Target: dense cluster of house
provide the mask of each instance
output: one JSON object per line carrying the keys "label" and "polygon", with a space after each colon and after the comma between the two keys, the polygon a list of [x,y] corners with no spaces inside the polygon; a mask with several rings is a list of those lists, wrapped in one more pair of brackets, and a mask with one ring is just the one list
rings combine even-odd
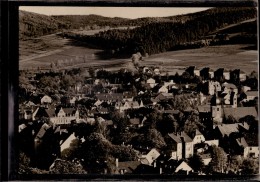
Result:
{"label": "dense cluster of house", "polygon": [[[211,154],[207,152],[208,147],[213,145],[224,148],[225,152],[231,155],[240,155],[246,158],[250,157],[255,158],[259,158],[259,148],[257,140],[252,141],[250,134],[250,124],[240,120],[247,116],[252,116],[258,123],[258,118],[257,105],[245,107],[240,103],[258,100],[258,90],[252,90],[247,86],[238,87],[234,84],[230,82],[231,76],[236,78],[241,82],[247,80],[247,75],[240,70],[228,71],[224,69],[219,69],[214,71],[209,68],[198,69],[192,66],[184,70],[190,74],[188,75],[201,77],[202,81],[200,92],[192,91],[192,93],[197,96],[188,100],[197,104],[197,109],[186,108],[185,112],[196,112],[199,116],[200,122],[207,127],[202,131],[196,130],[192,133],[188,134],[183,131],[172,132],[163,137],[167,145],[167,151],[163,151],[159,149],[143,146],[135,147],[139,152],[139,159],[136,161],[120,161],[116,158],[115,165],[116,167],[115,174],[144,173],[151,174],[176,174],[174,173],[188,174],[195,171],[189,166],[186,160],[196,154],[202,158],[203,163],[207,166],[212,159]],[[44,139],[44,135],[49,135],[58,136],[59,140],[53,139],[53,142],[58,144],[60,152],[69,147],[72,140],[76,138],[74,134],[68,132],[71,123],[92,123],[98,121],[112,127],[115,125],[110,116],[112,112],[117,111],[122,114],[126,114],[128,110],[134,110],[142,108],[157,108],[162,113],[178,119],[179,110],[167,109],[161,104],[173,99],[175,95],[179,90],[181,94],[191,90],[191,86],[197,83],[178,84],[171,80],[167,80],[159,83],[152,77],[145,79],[145,85],[150,88],[150,96],[144,100],[135,98],[142,96],[148,91],[136,89],[136,94],[132,91],[117,92],[120,84],[109,83],[106,79],[97,79],[91,78],[93,82],[85,84],[77,84],[75,87],[75,94],[63,96],[59,99],[59,103],[50,96],[45,94],[36,96],[39,98],[29,100],[19,105],[19,118],[21,122],[19,126],[19,132],[22,136],[26,129],[31,128],[34,141],[33,145],[35,150],[43,150],[40,146]],[[141,115],[137,115],[133,117],[129,116],[129,127],[139,128],[145,125],[148,121],[145,113]],[[91,109],[87,109],[84,118],[77,107],[77,102],[85,98],[94,100],[91,104]],[[160,68],[152,69],[144,66],[143,73],[153,73],[153,75],[160,75]],[[48,121],[38,127],[32,128],[33,125],[44,119]],[[102,91],[96,91],[92,89],[94,85],[99,85],[102,84]],[[235,120],[233,123],[226,122],[231,118]],[[138,78],[134,81],[138,82],[141,78]],[[247,136],[242,134],[247,132]]]}

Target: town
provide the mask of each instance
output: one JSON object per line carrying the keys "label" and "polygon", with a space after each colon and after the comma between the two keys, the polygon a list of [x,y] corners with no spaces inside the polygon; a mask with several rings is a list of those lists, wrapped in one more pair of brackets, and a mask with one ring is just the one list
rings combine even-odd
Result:
{"label": "town", "polygon": [[258,174],[259,169],[258,122],[258,76],[256,71],[248,74],[238,69],[228,70],[221,68],[213,70],[209,67],[199,68],[192,66],[182,69],[176,69],[176,73],[163,73],[160,67],[141,66],[134,62],[135,70],[121,68],[116,71],[110,71],[103,68],[75,68],[63,71],[52,68],[48,71],[20,71],[19,80],[19,174],[116,174],[120,175],[139,174],[146,174],[201,175],[228,174],[240,175]]}

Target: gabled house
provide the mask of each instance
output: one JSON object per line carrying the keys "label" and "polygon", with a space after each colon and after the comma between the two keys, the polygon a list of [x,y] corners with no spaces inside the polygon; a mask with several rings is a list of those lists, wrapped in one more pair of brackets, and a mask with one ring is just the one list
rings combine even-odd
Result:
{"label": "gabled house", "polygon": [[251,115],[255,117],[256,119],[258,116],[258,115],[255,107],[239,107],[235,108],[223,108],[223,118],[228,119],[229,115],[230,116],[234,117],[238,122],[239,120],[239,119],[244,117],[248,115]]}
{"label": "gabled house", "polygon": [[155,80],[156,79],[150,78],[146,81],[147,85],[148,83],[151,88],[152,88],[156,86],[157,84]]}
{"label": "gabled house", "polygon": [[235,123],[233,124],[223,124],[216,126],[215,131],[215,137],[219,139],[225,139],[223,138],[228,137],[233,133],[238,133],[238,134],[244,130],[248,130],[249,128],[249,126],[245,123]]}
{"label": "gabled house", "polygon": [[118,102],[115,104],[115,108],[119,110],[121,112],[123,112],[128,109],[138,109],[142,107],[144,107],[143,103],[141,100],[140,102],[136,101],[127,101],[125,102]]}
{"label": "gabled house", "polygon": [[229,71],[225,69],[224,68],[223,75],[225,80],[230,80],[230,71]]}
{"label": "gabled house", "polygon": [[224,93],[228,93],[235,92],[237,94],[238,94],[238,90],[236,86],[234,84],[225,82],[225,83],[222,84],[223,89],[222,89]]}
{"label": "gabled house", "polygon": [[205,83],[207,88],[207,93],[205,94],[213,95],[218,92],[221,91],[221,86],[219,82],[217,81],[209,81]]}
{"label": "gabled house", "polygon": [[246,92],[241,94],[241,98],[242,97],[244,102],[246,102],[254,100],[256,98],[258,98],[258,91],[248,91]]}
{"label": "gabled house", "polygon": [[204,154],[202,154],[200,155],[203,163],[204,163],[205,166],[209,165],[210,161],[211,163],[212,158],[210,154],[208,153]]}
{"label": "gabled house", "polygon": [[78,121],[80,119],[79,116],[79,111],[77,109],[71,108],[64,108],[60,107],[62,108],[57,108],[55,109],[51,108],[45,109],[45,113],[47,114],[43,114],[43,116],[47,116],[50,120],[50,122],[56,125],[71,124],[71,121],[76,120],[74,121]]}
{"label": "gabled house", "polygon": [[242,71],[240,71],[239,76],[240,81],[245,81],[247,77],[246,73]]}
{"label": "gabled house", "polygon": [[159,88],[158,93],[168,93],[168,89],[167,86],[163,86]]}
{"label": "gabled house", "polygon": [[154,148],[150,150],[146,155],[142,155],[140,159],[141,163],[146,165],[150,165],[151,166],[156,159],[160,156],[160,153]]}
{"label": "gabled house", "polygon": [[40,99],[41,104],[48,104],[52,103],[52,98],[50,96],[46,95],[44,95],[41,99],[41,101]]}
{"label": "gabled house", "polygon": [[194,131],[191,137],[193,140],[193,145],[200,143],[205,142],[205,138],[203,134],[197,129],[196,128],[195,133]]}
{"label": "gabled house", "polygon": [[166,138],[166,142],[168,147],[171,152],[171,159],[178,160],[185,158],[189,158],[189,157],[193,156],[193,140],[184,132],[180,132],[178,133],[172,133],[167,135]]}
{"label": "gabled house", "polygon": [[180,173],[181,172],[183,174],[187,174],[187,175],[192,172],[195,171],[184,161],[183,161],[176,167],[175,172],[176,173]]}
{"label": "gabled house", "polygon": [[131,174],[136,173],[135,171],[137,170],[138,166],[142,165],[141,164],[141,162],[139,161],[129,161],[119,162],[117,158],[116,161],[116,165],[115,174]]}
{"label": "gabled house", "polygon": [[172,93],[160,93],[154,98],[158,101],[166,100],[174,98]]}
{"label": "gabled house", "polygon": [[194,170],[188,165],[186,161],[182,160],[177,161],[172,159],[171,159],[167,161],[163,167],[162,171],[160,171],[164,174],[168,174],[175,175],[173,174],[187,175],[191,174]]}

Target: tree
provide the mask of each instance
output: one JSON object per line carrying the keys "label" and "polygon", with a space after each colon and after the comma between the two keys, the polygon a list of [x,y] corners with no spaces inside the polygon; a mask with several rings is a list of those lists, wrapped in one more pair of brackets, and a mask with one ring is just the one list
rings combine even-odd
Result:
{"label": "tree", "polygon": [[224,172],[225,167],[226,169],[227,163],[227,156],[223,149],[220,147],[218,147],[214,145],[211,148],[211,152],[212,158],[211,162],[209,164],[210,168],[211,166],[212,171],[217,172],[225,173]]}
{"label": "tree", "polygon": [[190,159],[189,157],[188,164],[195,170],[193,171],[201,172],[203,170],[204,166],[204,164],[202,160],[201,156],[197,155],[199,154],[194,154]]}
{"label": "tree", "polygon": [[232,124],[237,123],[237,120],[233,117],[235,116],[229,115],[225,122],[227,124]]}
{"label": "tree", "polygon": [[147,129],[147,130],[138,135],[134,137],[133,138],[131,142],[134,146],[140,146],[140,145],[144,147],[152,148],[156,148],[158,149],[162,148],[166,146],[164,139],[159,131],[155,129]]}
{"label": "tree", "polygon": [[87,173],[83,168],[79,161],[68,161],[60,159],[56,159],[50,168],[50,174],[85,174]]}
{"label": "tree", "polygon": [[234,172],[232,173],[237,173],[241,167],[242,165],[243,160],[241,156],[239,155],[234,155],[236,156],[231,156],[229,160],[228,167],[229,171]]}
{"label": "tree", "polygon": [[255,174],[259,174],[259,163],[258,159],[257,159],[247,158],[249,159],[245,159],[242,164],[242,174],[248,175]]}
{"label": "tree", "polygon": [[75,157],[75,153],[76,153],[78,149],[80,144],[80,140],[79,139],[76,139],[72,140],[72,141],[69,147],[69,148],[64,149],[61,153],[61,158],[67,160],[73,160]]}

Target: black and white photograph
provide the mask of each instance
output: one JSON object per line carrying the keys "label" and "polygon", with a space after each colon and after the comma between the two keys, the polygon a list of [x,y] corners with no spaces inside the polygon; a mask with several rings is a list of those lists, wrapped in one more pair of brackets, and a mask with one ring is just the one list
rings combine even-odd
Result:
{"label": "black and white photograph", "polygon": [[121,176],[153,175],[159,178],[166,175],[171,177],[208,176],[217,175],[228,176],[259,175],[258,114],[258,81],[259,77],[258,58],[258,7],[130,7],[62,6],[19,6],[19,71],[18,110],[19,116],[17,136],[18,168],[16,172],[20,175],[48,175],[59,174]]}

